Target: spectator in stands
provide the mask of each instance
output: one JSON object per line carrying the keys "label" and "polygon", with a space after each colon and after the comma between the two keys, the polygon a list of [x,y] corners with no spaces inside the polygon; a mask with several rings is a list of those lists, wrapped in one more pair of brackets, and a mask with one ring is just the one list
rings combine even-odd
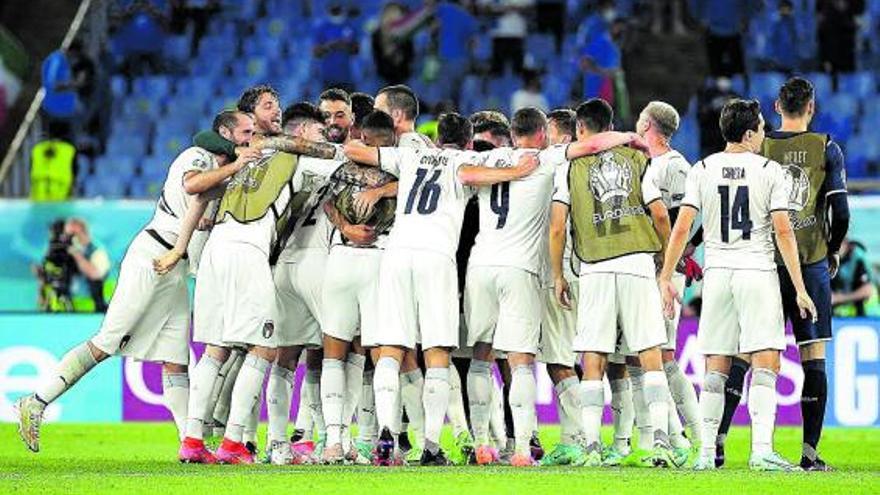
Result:
{"label": "spectator in stands", "polygon": [[875,295],[873,271],[864,246],[860,243],[846,238],[841,245],[841,253],[840,266],[836,275],[832,280],[832,304],[838,316],[865,316],[865,304]]}
{"label": "spectator in stands", "polygon": [[193,26],[190,50],[192,54],[198,53],[199,44],[206,32],[211,17],[219,11],[221,6],[219,0],[171,0],[172,18],[172,22],[176,21],[183,28],[187,25]]}
{"label": "spectator in stands", "polygon": [[103,293],[104,284],[111,267],[110,258],[105,248],[92,239],[86,224],[81,218],[70,218],[65,225],[65,232],[70,238],[71,242],[67,252],[72,256],[78,271],[77,275],[82,276],[87,284],[89,293],[96,312],[106,312],[107,306]]}
{"label": "spectator in stands", "polygon": [[374,62],[378,75],[382,78],[385,84],[389,85],[406,83],[412,74],[415,51],[412,37],[415,31],[431,18],[432,14],[431,8],[426,7],[411,13],[403,4],[394,1],[386,3],[381,13],[378,27],[373,33],[371,39]]}
{"label": "spectator in stands", "polygon": [[68,58],[62,50],[56,50],[49,54],[42,63],[41,72],[42,84],[45,94],[41,108],[48,120],[63,120],[68,121],[74,117],[76,110],[76,93],[69,86],[72,76],[71,65]]}
{"label": "spectator in stands", "polygon": [[723,76],[716,79],[709,78],[706,84],[697,95],[697,108],[700,131],[700,156],[704,157],[723,150],[725,146],[725,141],[721,134],[719,123],[721,111],[727,101],[738,96],[731,88],[731,81]]}
{"label": "spectator in stands", "polygon": [[95,62],[86,54],[82,41],[74,40],[70,45],[65,54],[70,65],[71,76],[69,80],[56,83],[55,87],[56,91],[73,91],[77,94],[76,119],[79,129],[77,129],[76,134],[93,132],[97,126],[97,116],[99,108],[95,97],[97,86],[97,70]]}
{"label": "spectator in stands", "polygon": [[535,0],[479,0],[483,7],[487,12],[497,16],[494,29],[492,31],[492,63],[491,67],[492,75],[503,75],[509,65],[515,75],[521,75],[524,66],[525,44],[525,39],[528,33],[528,27],[526,15],[534,5]]}
{"label": "spectator in stands", "polygon": [[114,15],[115,23],[119,26],[116,30],[116,43],[124,58],[121,69],[122,73],[131,78],[145,74],[159,72],[165,68],[162,57],[165,35],[164,27],[166,20],[164,12],[148,1],[142,0],[134,0],[124,9]]}
{"label": "spectator in stands", "polygon": [[535,107],[545,112],[549,112],[549,106],[546,96],[543,94],[540,75],[537,71],[527,70],[523,74],[523,87],[514,92],[511,98],[510,109],[511,113],[515,113],[517,110],[528,107]]}
{"label": "spectator in stands", "polygon": [[538,31],[542,33],[551,33],[554,37],[557,54],[561,52],[565,36],[566,16],[567,4],[565,0],[537,0],[536,6],[537,24]]}
{"label": "spectator in stands", "polygon": [[350,93],[354,88],[354,82],[351,72],[351,58],[358,53],[359,47],[356,31],[347,17],[347,11],[339,0],[334,0],[329,5],[328,16],[320,21],[315,28],[313,53],[320,66],[320,73],[323,87],[338,87]]}
{"label": "spectator in stands", "polygon": [[823,70],[834,73],[840,72],[845,73],[853,72],[856,68],[855,56],[856,46],[856,35],[858,28],[857,16],[861,15],[865,8],[865,0],[817,0],[817,29],[819,49],[819,57]]}
{"label": "spectator in stands", "polygon": [[31,151],[31,199],[38,201],[62,201],[70,198],[75,174],[75,162],[77,150],[71,142],[70,124],[58,120],[49,122],[49,134],[48,138],[37,143]]}
{"label": "spectator in stands", "polygon": [[728,77],[745,72],[745,65],[741,33],[746,31],[748,21],[757,10],[758,4],[757,0],[744,0],[740,1],[724,0],[704,0],[697,2],[699,17],[707,30],[706,41],[708,59],[711,76],[716,77],[722,76]]}
{"label": "spectator in stands", "polygon": [[778,17],[774,19],[769,38],[769,61],[772,69],[788,73],[793,72],[798,67],[797,34],[797,28],[793,13],[793,3],[789,0],[781,0],[778,6]]}
{"label": "spectator in stands", "polygon": [[583,99],[601,98],[613,105],[615,103],[614,84],[617,74],[621,69],[621,51],[616,40],[622,36],[625,25],[621,20],[613,20],[607,29],[599,28],[581,49],[580,67],[583,73]]}

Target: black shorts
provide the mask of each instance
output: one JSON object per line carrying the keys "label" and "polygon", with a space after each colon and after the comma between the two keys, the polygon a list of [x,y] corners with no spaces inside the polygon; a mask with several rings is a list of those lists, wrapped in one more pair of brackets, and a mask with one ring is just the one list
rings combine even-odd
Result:
{"label": "black shorts", "polygon": [[809,265],[801,265],[802,274],[808,294],[817,308],[818,318],[815,324],[810,318],[801,319],[796,302],[796,293],[787,270],[780,265],[779,269],[780,285],[785,318],[791,321],[796,341],[799,345],[820,341],[831,340],[832,336],[831,318],[832,314],[830,276],[826,259]]}

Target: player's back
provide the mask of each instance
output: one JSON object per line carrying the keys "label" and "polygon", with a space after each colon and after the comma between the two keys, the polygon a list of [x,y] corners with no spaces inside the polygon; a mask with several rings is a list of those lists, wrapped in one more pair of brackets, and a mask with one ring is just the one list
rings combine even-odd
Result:
{"label": "player's back", "polygon": [[707,269],[716,268],[771,270],[775,269],[771,213],[776,210],[788,211],[788,195],[782,175],[782,169],[778,163],[752,153],[733,153],[719,152],[708,157],[694,166],[688,176],[687,191],[682,204],[695,206],[702,211],[705,245],[705,264]]}
{"label": "player's back", "polygon": [[389,235],[387,248],[401,248],[434,251],[454,259],[458,243],[465,206],[471,194],[470,189],[462,184],[457,175],[459,166],[468,163],[477,163],[479,159],[476,153],[452,149],[428,148],[380,148],[380,166],[388,172],[397,175],[399,183],[394,225]]}
{"label": "player's back", "polygon": [[492,168],[506,168],[515,166],[523,155],[529,153],[538,154],[540,164],[533,174],[516,181],[504,182],[479,189],[480,226],[469,262],[470,266],[509,266],[518,267],[537,274],[541,273],[544,263],[550,204],[553,188],[553,179],[558,160],[564,160],[565,147],[559,146],[542,151],[534,149],[499,148],[488,152],[483,156],[483,165]]}

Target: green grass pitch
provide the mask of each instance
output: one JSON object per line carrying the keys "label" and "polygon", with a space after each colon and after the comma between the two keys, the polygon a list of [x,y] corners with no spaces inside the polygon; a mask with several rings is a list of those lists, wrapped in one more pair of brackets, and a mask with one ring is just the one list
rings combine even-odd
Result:
{"label": "green grass pitch", "polygon": [[[32,455],[18,439],[15,424],[0,424],[0,494],[21,493],[86,493],[217,494],[221,493],[388,494],[539,494],[570,495],[581,494],[690,494],[719,493],[726,495],[764,494],[797,495],[880,493],[880,429],[826,429],[821,450],[824,458],[838,469],[832,473],[752,473],[746,469],[749,435],[747,427],[732,430],[728,444],[728,464],[721,472],[697,473],[688,470],[555,468],[465,467],[433,468],[380,468],[361,466],[328,467],[316,466],[214,466],[182,465],[176,462],[175,430],[171,424],[95,424],[83,425],[45,424],[42,433],[42,452]],[[795,460],[800,451],[800,428],[778,428],[776,435],[777,447],[788,459]],[[545,426],[541,433],[546,448],[558,440],[558,428]]]}

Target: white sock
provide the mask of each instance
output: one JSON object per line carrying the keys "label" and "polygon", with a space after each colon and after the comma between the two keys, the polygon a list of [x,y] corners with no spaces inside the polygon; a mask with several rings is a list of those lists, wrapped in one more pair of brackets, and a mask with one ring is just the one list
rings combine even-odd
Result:
{"label": "white sock", "polygon": [[628,452],[630,448],[630,441],[634,424],[635,418],[632,389],[629,377],[610,380],[611,395],[611,407],[613,414],[614,438],[614,445],[619,451]]}
{"label": "white sock", "polygon": [[630,375],[630,379],[633,398],[634,414],[636,427],[639,433],[638,446],[640,450],[653,450],[653,433],[651,426],[650,411],[644,393],[644,372],[642,368],[628,365],[627,369]]}
{"label": "white sock", "polygon": [[378,434],[378,427],[376,419],[375,398],[373,386],[374,386],[374,370],[364,371],[363,380],[362,392],[358,408],[357,416],[358,432],[358,437],[360,441],[365,442],[374,443]]}
{"label": "white sock", "polygon": [[234,359],[233,363],[230,367],[222,382],[222,387],[221,392],[212,414],[214,421],[224,426],[228,422],[232,393],[233,389],[239,373],[244,362],[245,353],[240,350],[233,350],[228,359]]}
{"label": "white sock", "polygon": [[97,363],[89,348],[88,343],[84,342],[69,350],[60,361],[55,375],[38,387],[35,394],[40,401],[46,404],[53,402],[67,390],[73,386],[78,380],[94,367]]}
{"label": "white sock", "polygon": [[530,441],[536,421],[535,405],[537,392],[537,385],[532,365],[518,365],[512,369],[512,377],[509,397],[514,423],[515,447],[517,453],[530,454]]}
{"label": "white sock", "polygon": [[701,421],[700,418],[698,400],[694,386],[681,369],[676,361],[671,361],[664,364],[664,370],[666,374],[671,394],[679,414],[684,418],[685,424],[693,438],[698,438]]}
{"label": "white sock", "polygon": [[263,401],[263,388],[261,383],[260,394],[249,415],[245,424],[242,441],[245,443],[252,442],[255,446],[257,443],[256,438],[257,430],[259,423],[261,408]]}
{"label": "white sock", "polygon": [[449,383],[450,387],[449,398],[449,404],[446,414],[452,427],[454,436],[457,437],[469,429],[463,402],[462,387],[461,379],[457,369],[454,365],[449,365]]}
{"label": "white sock", "polygon": [[394,429],[399,425],[399,415],[398,411],[400,402],[400,375],[399,371],[400,363],[391,357],[382,357],[377,361],[374,374],[374,390],[376,415],[379,429],[388,428],[392,434],[400,433]]}
{"label": "white sock", "polygon": [[567,445],[576,445],[583,430],[581,423],[581,407],[578,395],[580,382],[576,376],[572,376],[559,382],[554,388],[557,395],[557,408],[560,420],[561,432],[560,443]]}
{"label": "white sock", "polygon": [[691,444],[684,434],[684,428],[681,422],[675,403],[670,393],[667,402],[668,406],[668,430],[670,446],[679,449],[690,449]]}
{"label": "white sock", "polygon": [[701,438],[701,458],[713,461],[716,454],[716,442],[719,428],[724,409],[725,395],[725,384],[728,377],[720,372],[710,371],[706,374],[699,398],[700,412],[702,419]]}
{"label": "white sock", "polygon": [[602,416],[604,405],[604,383],[600,380],[583,380],[580,386],[580,398],[582,414],[582,421],[584,429],[584,441],[587,447],[592,447],[595,443],[601,445],[601,428]]}
{"label": "white sock", "polygon": [[163,382],[163,401],[166,408],[171,412],[177,428],[179,439],[182,440],[185,436],[187,412],[189,393],[189,378],[188,373],[169,373],[163,368],[162,372]]}
{"label": "white sock", "polygon": [[[309,408],[308,401],[306,394],[307,390],[305,384],[305,378],[304,376],[300,390],[300,399],[295,420],[295,429],[300,430],[304,433],[303,440],[313,440],[313,421],[312,414]],[[308,376],[308,371],[303,372]]]}
{"label": "white sock", "polygon": [[508,444],[507,432],[505,418],[504,397],[502,387],[494,377],[494,375],[490,374],[491,393],[490,416],[490,429],[495,444],[498,449],[513,448],[513,446]]}
{"label": "white sock", "polygon": [[186,436],[198,439],[203,439],[203,423],[206,412],[207,404],[222,363],[205,353],[194,368],[190,385],[189,401],[187,411]]}
{"label": "white sock", "polygon": [[426,442],[430,442],[434,445],[439,445],[440,437],[445,417],[446,410],[448,409],[450,392],[449,377],[450,371],[448,366],[443,368],[428,368],[425,372],[423,405],[425,413],[425,422],[424,437]]}
{"label": "white sock", "polygon": [[467,377],[468,396],[472,427],[475,441],[478,446],[489,444],[489,430],[492,413],[493,391],[494,387],[491,362],[472,360],[469,369]]}
{"label": "white sock", "polygon": [[289,369],[276,363],[272,365],[266,389],[266,393],[268,416],[268,438],[267,447],[274,441],[287,441],[287,427],[290,414],[293,391],[295,380],[295,371]]}
{"label": "white sock", "polygon": [[213,435],[214,421],[214,412],[221,395],[225,378],[235,361],[236,354],[232,353],[222,365],[214,382],[213,387],[205,408],[205,414],[203,417],[203,437],[208,437]]}
{"label": "white sock", "polygon": [[777,374],[767,368],[754,368],[752,372],[751,384],[749,389],[748,406],[751,418],[752,448],[752,455],[770,454],[773,450],[773,437],[775,424],[777,404],[776,389]]}
{"label": "white sock", "polygon": [[319,435],[323,434],[326,430],[325,423],[321,409],[320,382],[320,370],[307,369],[305,378],[302,387],[302,395],[305,402],[305,406],[311,417],[312,425]]}
{"label": "white sock", "polygon": [[330,446],[341,443],[341,438],[343,422],[344,397],[346,386],[346,377],[345,366],[342,360],[325,358],[322,363],[321,386],[320,385],[322,412],[327,426],[327,436],[326,445]]}
{"label": "white sock", "polygon": [[355,353],[349,353],[345,363],[345,383],[343,409],[342,413],[343,445],[347,449],[350,445],[350,435],[346,438],[354,413],[360,402],[363,390],[364,368],[366,360],[365,356]]}
{"label": "white sock", "polygon": [[242,442],[245,429],[255,406],[259,401],[264,378],[271,365],[269,361],[253,354],[247,354],[234,386],[230,408],[230,414],[224,438],[234,442]]}
{"label": "white sock", "polygon": [[415,438],[415,448],[424,448],[425,420],[425,412],[423,408],[422,401],[424,390],[424,378],[421,370],[417,368],[406,373],[402,373],[400,389],[401,401],[406,411],[409,421],[409,429]]}
{"label": "white sock", "polygon": [[648,371],[644,373],[643,383],[644,394],[650,415],[650,423],[652,434],[652,446],[661,445],[667,448],[669,443],[668,436],[669,414],[669,391],[665,373],[662,371]]}

